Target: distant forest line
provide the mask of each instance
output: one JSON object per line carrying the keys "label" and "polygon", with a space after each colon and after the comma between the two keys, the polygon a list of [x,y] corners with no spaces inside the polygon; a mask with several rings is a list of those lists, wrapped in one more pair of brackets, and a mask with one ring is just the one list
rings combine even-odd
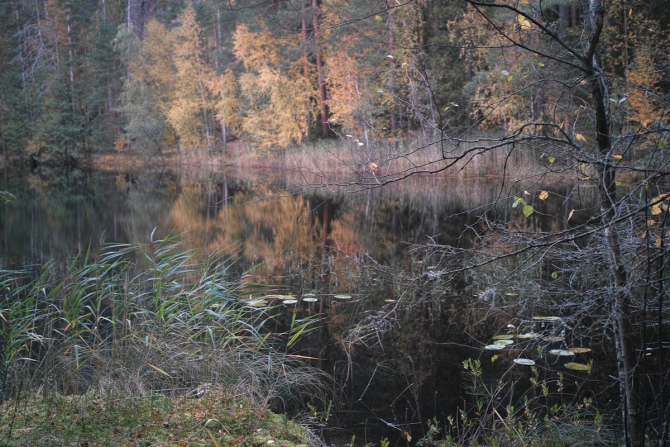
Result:
{"label": "distant forest line", "polygon": [[[489,22],[465,1],[418,0],[407,2],[356,0],[189,1],[179,0],[10,0],[0,4],[0,148],[5,157],[69,163],[94,153],[121,151],[151,155],[171,148],[205,157],[226,150],[226,142],[240,138],[264,152],[327,137],[351,138],[361,145],[376,141],[393,141],[416,134],[431,138],[443,131],[511,132],[527,122],[553,122],[576,133],[589,120],[578,120],[589,108],[589,95],[579,87],[564,89],[573,77],[559,62],[499,40],[489,27],[502,27],[540,46],[543,32],[522,16],[500,12]],[[647,126],[668,110],[648,92],[666,97],[670,85],[669,36],[670,11],[661,0],[608,2],[600,56],[611,83],[613,127]],[[539,20],[548,24],[567,42],[576,46],[583,37],[583,7],[579,0],[544,1],[535,6]]]}

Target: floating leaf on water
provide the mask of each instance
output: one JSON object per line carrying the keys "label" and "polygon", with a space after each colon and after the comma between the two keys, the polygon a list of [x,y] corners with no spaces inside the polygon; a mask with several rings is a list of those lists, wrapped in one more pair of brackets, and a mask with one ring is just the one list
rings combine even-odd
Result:
{"label": "floating leaf on water", "polygon": [[561,317],[553,316],[535,316],[531,318],[535,319],[533,320],[544,321],[561,321]]}
{"label": "floating leaf on water", "polygon": [[256,308],[264,307],[268,305],[268,301],[263,299],[258,299],[260,300],[249,300],[251,301],[247,302],[247,306],[253,307]]}
{"label": "floating leaf on water", "polygon": [[535,365],[535,362],[533,360],[529,359],[521,358],[516,358],[518,359],[514,359],[514,363],[522,365],[533,366]]}
{"label": "floating leaf on water", "polygon": [[303,298],[311,298],[316,297],[316,295],[312,293],[306,293],[308,294],[303,294]]}
{"label": "floating leaf on water", "polygon": [[505,339],[500,339],[502,340],[497,340],[492,344],[509,345],[510,345],[514,343],[514,341],[513,340]]}
{"label": "floating leaf on water", "polygon": [[517,338],[522,339],[531,339],[540,337],[540,334],[534,333],[523,333],[525,334],[521,334],[517,335]]}
{"label": "floating leaf on water", "polygon": [[283,296],[280,296],[277,298],[283,301],[290,300],[295,300],[295,297],[291,295],[281,295]]}
{"label": "floating leaf on water", "polygon": [[334,296],[335,299],[344,300],[348,300],[352,298],[351,295],[339,294]]}
{"label": "floating leaf on water", "polygon": [[484,348],[484,349],[489,350],[500,350],[504,349],[506,345],[498,344],[492,344],[490,345],[486,345]]}
{"label": "floating leaf on water", "polygon": [[572,352],[577,354],[580,353],[587,353],[592,351],[592,349],[591,348],[575,347],[573,348],[568,348],[568,350]]}
{"label": "floating leaf on water", "polygon": [[515,336],[512,334],[499,334],[492,337],[493,340],[509,340],[513,338]]}
{"label": "floating leaf on water", "polygon": [[262,299],[271,300],[281,299],[283,295],[271,294],[273,295],[268,295],[261,297]]}
{"label": "floating leaf on water", "polygon": [[549,351],[550,354],[558,356],[574,356],[575,354],[574,352],[567,350],[558,349],[554,349]]}
{"label": "floating leaf on water", "polygon": [[294,299],[290,299],[288,300],[284,300],[283,303],[285,305],[294,305],[298,303],[298,301]]}
{"label": "floating leaf on water", "polygon": [[317,302],[318,300],[317,298],[313,297],[304,297],[303,300],[305,302]]}
{"label": "floating leaf on water", "polygon": [[546,341],[553,342],[559,342],[564,341],[564,337],[556,336],[547,336],[542,338]]}
{"label": "floating leaf on water", "polygon": [[583,371],[587,371],[589,370],[589,366],[585,364],[571,362],[564,365],[567,368],[572,370]]}

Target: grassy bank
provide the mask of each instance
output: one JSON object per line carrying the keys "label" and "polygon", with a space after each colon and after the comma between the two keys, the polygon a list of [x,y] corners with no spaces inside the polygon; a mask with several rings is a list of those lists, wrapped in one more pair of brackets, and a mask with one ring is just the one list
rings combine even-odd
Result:
{"label": "grassy bank", "polygon": [[93,155],[90,161],[95,167],[103,169],[114,169],[144,166],[161,166],[177,168],[203,168],[216,169],[228,166],[249,169],[256,168],[297,171],[318,177],[337,178],[372,177],[371,162],[377,166],[374,170],[377,177],[397,176],[412,170],[423,171],[433,171],[442,169],[448,164],[452,166],[440,174],[447,176],[494,176],[509,175],[517,177],[529,176],[541,171],[541,154],[531,147],[510,151],[511,147],[504,146],[496,150],[487,151],[483,149],[488,143],[482,143],[482,147],[472,144],[455,145],[445,142],[424,141],[416,136],[397,141],[364,142],[352,135],[340,138],[312,141],[304,145],[280,149],[261,149],[240,141],[230,143],[226,149],[221,149],[212,156],[204,149],[186,151],[166,150],[161,153],[148,156],[135,153],[121,153]]}
{"label": "grassy bank", "polygon": [[[97,260],[77,259],[67,265],[55,263],[19,271],[0,271],[0,387],[0,444],[15,445],[113,445],[197,445],[202,438],[220,444],[229,435],[233,444],[259,445],[258,435],[287,445],[304,443],[307,434],[268,412],[272,407],[281,411],[307,403],[322,407],[324,374],[290,353],[288,346],[311,321],[296,321],[290,329],[272,325],[270,311],[250,308],[237,295],[255,293],[255,285],[229,278],[226,262],[216,256],[200,259],[184,248],[177,238],[168,238],[145,245],[109,245]],[[141,432],[147,442],[132,444],[130,437],[139,442]],[[121,432],[128,442],[117,443]]]}
{"label": "grassy bank", "polygon": [[305,446],[314,443],[314,439],[303,426],[290,421],[283,415],[275,414],[259,404],[241,396],[231,396],[220,390],[213,390],[202,396],[185,396],[173,398],[158,394],[139,398],[102,393],[89,393],[79,396],[54,395],[49,397],[29,395],[14,398],[0,407],[0,446],[107,446],[111,447],[128,446],[230,446],[249,447],[263,445],[281,447]]}

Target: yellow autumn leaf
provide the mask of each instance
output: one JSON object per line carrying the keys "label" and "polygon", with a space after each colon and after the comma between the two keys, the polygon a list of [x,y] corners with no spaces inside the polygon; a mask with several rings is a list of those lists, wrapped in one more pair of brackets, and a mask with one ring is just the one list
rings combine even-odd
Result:
{"label": "yellow autumn leaf", "polygon": [[573,209],[572,209],[569,214],[567,220],[568,221],[570,220],[573,215],[575,210]]}
{"label": "yellow autumn leaf", "polygon": [[657,235],[655,235],[656,240],[655,241],[655,247],[660,247],[662,242],[662,238]]}
{"label": "yellow autumn leaf", "polygon": [[590,180],[590,177],[583,177],[579,178],[579,180],[585,181]]}
{"label": "yellow autumn leaf", "polygon": [[652,220],[647,220],[646,225],[648,226],[652,226],[656,223],[655,220],[651,219]]}
{"label": "yellow autumn leaf", "polygon": [[553,164],[556,160],[554,156],[549,156],[548,159],[549,162]]}
{"label": "yellow autumn leaf", "polygon": [[369,162],[369,167],[372,172],[376,173],[379,169],[378,165],[376,163],[372,162],[370,164]]}
{"label": "yellow autumn leaf", "polygon": [[619,160],[620,160],[624,157],[623,156],[619,154],[616,154],[612,155],[613,158]]}
{"label": "yellow autumn leaf", "polygon": [[549,194],[548,193],[547,191],[541,191],[539,195],[539,197],[541,200],[545,200],[547,199]]}
{"label": "yellow autumn leaf", "polygon": [[517,20],[519,24],[521,29],[529,29],[531,28],[531,24],[530,23],[523,15],[519,14],[517,17]]}
{"label": "yellow autumn leaf", "polygon": [[544,63],[540,63],[538,64],[540,67],[544,67],[546,65]]}
{"label": "yellow autumn leaf", "polygon": [[654,216],[661,214],[661,207],[658,205],[654,205],[651,209],[651,215]]}
{"label": "yellow autumn leaf", "polygon": [[580,141],[587,142],[586,138],[582,135],[583,134],[578,133],[574,135],[577,141]]}

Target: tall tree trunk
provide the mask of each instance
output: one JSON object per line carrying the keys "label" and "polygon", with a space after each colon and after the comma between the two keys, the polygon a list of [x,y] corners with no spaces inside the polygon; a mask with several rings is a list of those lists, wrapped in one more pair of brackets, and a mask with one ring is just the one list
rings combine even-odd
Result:
{"label": "tall tree trunk", "polygon": [[319,46],[319,24],[318,20],[319,13],[317,0],[312,0],[313,14],[313,34],[316,58],[317,74],[320,99],[320,103],[322,124],[322,133],[324,137],[328,136],[329,131],[328,126],[328,120],[326,100],[326,94],[321,54]]}
{"label": "tall tree trunk", "polygon": [[395,61],[394,57],[395,45],[394,27],[395,23],[395,12],[390,1],[386,6],[388,10],[389,16],[388,22],[389,38],[389,63],[389,93],[393,102],[390,109],[391,129],[393,135],[395,135],[397,130],[397,116],[394,103],[395,95]]}
{"label": "tall tree trunk", "polygon": [[612,144],[610,131],[609,102],[608,85],[601,66],[597,47],[604,21],[604,10],[601,0],[582,0],[585,13],[585,23],[589,37],[589,41],[583,62],[584,68],[591,78],[590,90],[594,101],[597,146],[603,161],[599,186],[600,192],[600,205],[603,216],[603,224],[608,244],[609,255],[614,277],[614,312],[617,342],[618,372],[622,395],[623,421],[626,428],[626,446],[639,446],[641,439],[640,418],[637,385],[634,375],[637,360],[635,352],[632,325],[630,319],[630,294],[628,276],[620,246],[620,239],[615,223],[617,217],[616,172],[611,156]]}
{"label": "tall tree trunk", "polygon": [[[310,71],[307,46],[308,37],[307,32],[306,4],[307,0],[301,0],[301,7],[302,19],[301,23],[302,27],[302,39],[305,46],[303,54],[303,72],[306,86],[310,86]],[[306,114],[306,122],[305,135],[308,135],[310,129],[312,124],[311,101],[311,96],[308,90],[306,94],[305,102]]]}

